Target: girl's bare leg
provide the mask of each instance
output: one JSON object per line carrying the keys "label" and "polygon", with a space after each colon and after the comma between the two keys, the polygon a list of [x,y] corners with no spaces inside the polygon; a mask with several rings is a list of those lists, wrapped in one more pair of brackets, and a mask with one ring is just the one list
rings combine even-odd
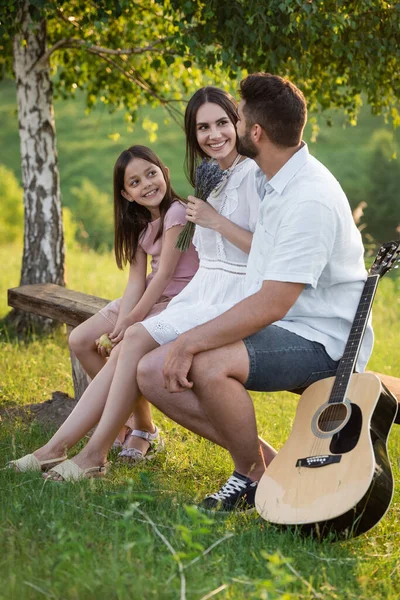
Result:
{"label": "girl's bare leg", "polygon": [[[156,429],[152,420],[150,403],[141,395],[139,395],[136,402],[134,410],[126,424],[129,424],[130,429],[145,431],[150,433],[154,433]],[[146,453],[150,446],[150,442],[137,436],[128,436],[128,437],[124,444],[124,449],[136,448],[144,454]]]}
{"label": "girl's bare leg", "polygon": [[137,366],[141,358],[146,354],[159,346],[142,325],[136,324],[128,329],[120,346],[121,346],[114,375],[101,418],[95,431],[85,448],[72,460],[82,468],[101,466],[106,460],[107,454],[121,426],[127,419],[134,409],[140,394],[136,379]]}
{"label": "girl's bare leg", "polygon": [[106,364],[106,358],[100,355],[97,351],[95,340],[105,333],[109,334],[113,331],[114,327],[111,322],[106,319],[102,314],[98,313],[82,323],[71,332],[69,338],[69,347],[78,359],[87,374],[93,379]]}
{"label": "girl's bare leg", "polygon": [[35,451],[34,454],[39,460],[43,460],[60,457],[69,449],[84,437],[98,422],[102,415],[116,367],[118,355],[120,351],[120,344],[113,351],[110,358],[105,366],[90,384],[84,393],[73,411],[46,445]]}

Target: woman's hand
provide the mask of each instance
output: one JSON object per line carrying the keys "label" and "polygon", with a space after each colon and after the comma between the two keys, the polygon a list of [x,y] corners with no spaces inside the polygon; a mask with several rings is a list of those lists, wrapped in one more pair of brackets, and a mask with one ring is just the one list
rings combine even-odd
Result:
{"label": "woman's hand", "polygon": [[126,329],[135,323],[134,319],[128,315],[118,322],[109,337],[113,345],[113,347],[119,343],[123,339]]}
{"label": "woman's hand", "polygon": [[186,216],[187,220],[203,227],[216,230],[218,227],[223,217],[207,202],[192,196],[188,196],[188,201],[186,211]]}

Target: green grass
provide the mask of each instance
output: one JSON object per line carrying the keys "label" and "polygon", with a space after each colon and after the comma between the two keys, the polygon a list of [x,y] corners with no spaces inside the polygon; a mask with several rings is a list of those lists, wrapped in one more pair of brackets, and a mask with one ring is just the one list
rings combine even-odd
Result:
{"label": "green grass", "polygon": [[[302,538],[289,532],[282,532],[253,516],[209,519],[192,507],[194,503],[225,480],[233,467],[226,452],[184,430],[157,413],[156,421],[163,428],[168,451],[152,465],[142,470],[130,470],[125,466],[113,466],[106,480],[93,480],[74,485],[47,484],[34,474],[21,475],[5,470],[0,470],[0,600],[55,598],[59,600],[206,599],[214,589],[216,598],[236,600],[254,599],[397,600],[400,594],[398,526],[400,515],[399,473],[400,427],[393,428],[389,446],[396,486],[393,502],[387,515],[372,531],[352,541],[335,544]],[[0,357],[0,404],[9,406],[49,399],[56,389],[72,394],[71,375],[66,341],[62,331],[46,337],[34,336],[24,342],[3,328]],[[374,308],[376,343],[370,368],[394,375],[400,374],[400,351],[398,343],[398,319],[400,299],[400,277],[390,274],[380,283]],[[117,271],[112,255],[72,250],[66,255],[69,287],[107,297],[115,297],[124,288],[125,276]],[[274,394],[253,394],[261,434],[279,448],[290,433],[297,397],[288,393]],[[4,418],[0,425],[0,464],[33,450],[47,439],[50,432],[37,424]],[[0,264],[4,265],[0,275],[0,318],[6,314],[6,288],[18,284],[21,250],[18,246],[9,248],[0,247]],[[182,595],[183,583],[180,571],[185,575],[186,595]]]}

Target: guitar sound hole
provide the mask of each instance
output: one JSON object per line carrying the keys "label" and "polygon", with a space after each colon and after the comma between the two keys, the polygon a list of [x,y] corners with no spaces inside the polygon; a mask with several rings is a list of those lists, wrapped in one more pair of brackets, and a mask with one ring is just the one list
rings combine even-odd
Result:
{"label": "guitar sound hole", "polygon": [[340,427],[345,420],[347,416],[347,409],[345,405],[341,403],[337,404],[328,405],[318,418],[318,425],[319,429],[323,432],[330,432],[335,430]]}

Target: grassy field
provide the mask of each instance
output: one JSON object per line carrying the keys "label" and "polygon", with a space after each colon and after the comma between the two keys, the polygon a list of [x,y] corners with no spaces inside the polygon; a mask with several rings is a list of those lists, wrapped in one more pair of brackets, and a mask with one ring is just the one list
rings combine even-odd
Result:
{"label": "grassy field", "polygon": [[[254,516],[210,519],[196,510],[194,503],[227,479],[233,468],[224,451],[178,427],[157,412],[156,421],[164,431],[168,452],[144,470],[133,470],[114,464],[106,479],[74,485],[45,485],[40,477],[0,470],[0,600],[40,599],[73,600],[177,599],[206,600],[213,597],[229,600],[255,599],[396,600],[400,597],[400,551],[398,522],[400,515],[400,426],[391,431],[389,446],[396,486],[394,498],[388,514],[372,532],[348,543],[320,543],[277,530]],[[111,170],[117,154],[124,148],[136,142],[150,145],[145,131],[138,125],[133,133],[126,130],[122,111],[110,116],[102,106],[86,117],[81,97],[72,102],[56,101],[55,108],[63,203],[72,204],[71,187],[81,185],[83,176],[89,178],[97,187],[111,196]],[[73,395],[68,350],[63,330],[47,337],[35,336],[22,340],[0,323],[0,407],[22,406],[47,400],[57,390]],[[361,192],[368,184],[368,161],[372,132],[386,125],[363,110],[358,128],[344,127],[342,116],[334,116],[335,128],[322,127],[318,142],[311,149],[340,179],[354,206],[363,199]],[[398,343],[398,318],[400,306],[400,278],[394,274],[384,278],[378,291],[374,312],[376,344],[369,368],[396,376],[400,375],[400,351]],[[67,283],[70,288],[111,298],[122,292],[126,275],[117,270],[112,255],[72,249],[67,253]],[[261,434],[279,449],[291,429],[297,398],[292,393],[253,394]],[[32,451],[52,433],[36,423],[4,417],[0,424],[0,468],[10,459]],[[158,110],[150,115],[159,125],[158,140],[151,145],[171,169],[173,184],[184,195],[190,190],[183,173],[184,144],[182,131],[174,124],[164,125],[165,114]],[[20,175],[18,130],[13,83],[0,83],[0,162]],[[0,320],[7,314],[6,289],[19,284],[21,247],[0,247]]]}
{"label": "grassy field", "polygon": [[[163,428],[168,451],[148,468],[134,471],[115,463],[104,481],[93,480],[74,485],[46,484],[35,474],[19,475],[4,469],[0,471],[0,599],[9,600],[53,598],[59,600],[189,599],[194,600],[216,598],[235,600],[250,599],[397,600],[400,594],[400,550],[399,537],[400,499],[398,482],[400,478],[400,427],[393,428],[389,443],[396,488],[391,508],[380,524],[367,534],[350,542],[322,543],[276,529],[254,516],[235,516],[225,519],[208,517],[198,512],[193,504],[229,477],[232,467],[226,452],[176,426],[161,415],[156,413],[156,422]],[[3,327],[0,357],[0,402],[2,406],[22,405],[49,399],[56,389],[72,394],[68,353],[64,333],[21,341]],[[398,326],[400,278],[389,274],[380,283],[374,313],[376,344],[370,368],[395,375],[400,374],[400,352],[398,342]],[[116,269],[111,255],[73,250],[67,254],[67,274],[70,287],[107,297],[114,296],[123,289],[125,278]],[[296,397],[288,393],[274,394],[253,394],[261,434],[279,448],[289,433],[294,414]],[[0,427],[0,464],[33,450],[47,439],[50,432],[37,424],[3,418]],[[0,318],[6,314],[6,288],[18,284],[21,249],[0,247],[0,264],[5,265],[0,272]]]}

